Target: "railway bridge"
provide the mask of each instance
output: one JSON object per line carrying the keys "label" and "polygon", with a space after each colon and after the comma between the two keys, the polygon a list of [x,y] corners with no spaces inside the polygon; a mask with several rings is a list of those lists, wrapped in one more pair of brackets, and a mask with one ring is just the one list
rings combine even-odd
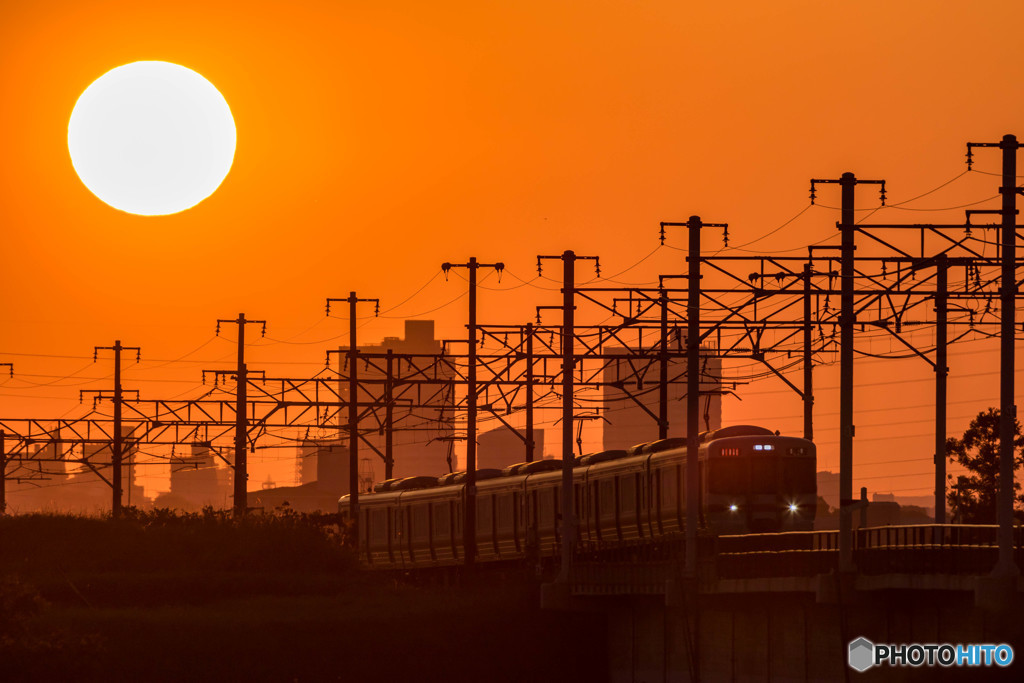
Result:
{"label": "railway bridge", "polygon": [[[839,572],[838,531],[815,531],[709,537],[699,539],[697,574],[688,576],[682,570],[685,539],[673,536],[646,543],[586,544],[577,549],[567,580],[542,586],[542,604],[547,608],[591,611],[604,616],[608,625],[607,652],[611,681],[682,681],[990,680],[1023,680],[1024,662],[968,670],[955,666],[873,666],[862,674],[847,665],[850,643],[859,638],[886,644],[1008,644],[1024,659],[1024,625],[1019,617],[1024,604],[1024,580],[991,575],[998,558],[997,526],[935,525],[858,528],[854,537],[855,572]],[[1016,566],[1024,568],[1024,528],[1016,527],[1014,545]]]}

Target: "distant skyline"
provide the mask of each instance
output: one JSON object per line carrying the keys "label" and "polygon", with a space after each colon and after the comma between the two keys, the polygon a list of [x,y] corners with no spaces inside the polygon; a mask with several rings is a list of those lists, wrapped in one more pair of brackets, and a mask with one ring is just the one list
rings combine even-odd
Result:
{"label": "distant skyline", "polygon": [[[683,272],[686,241],[681,231],[658,249],[658,222],[697,216],[730,224],[731,254],[786,251],[802,256],[808,243],[836,243],[838,190],[818,188],[818,206],[808,208],[808,180],[848,172],[886,180],[892,206],[873,215],[893,222],[960,221],[964,206],[995,208],[999,155],[976,155],[976,171],[963,176],[965,143],[1024,134],[1019,38],[1024,6],[1009,0],[950,6],[915,0],[899,3],[738,2],[724,7],[665,1],[644,3],[365,3],[321,1],[231,3],[211,0],[142,5],[127,0],[43,1],[0,5],[0,89],[9,105],[0,110],[0,216],[6,257],[0,272],[0,362],[14,362],[15,376],[0,385],[0,417],[59,417],[85,414],[77,392],[111,385],[110,359],[92,362],[92,348],[119,340],[142,348],[142,363],[125,365],[124,383],[147,398],[198,397],[213,387],[200,384],[200,370],[234,364],[233,332],[214,337],[215,321],[242,313],[268,321],[266,338],[250,335],[249,365],[272,374],[311,375],[323,367],[325,350],[347,344],[347,322],[338,311],[324,317],[324,299],[348,294],[381,298],[381,317],[360,320],[361,344],[401,335],[404,318],[436,319],[439,338],[464,337],[466,282],[453,273],[445,283],[439,264],[474,256],[507,264],[505,275],[481,277],[480,322],[525,324],[538,304],[558,304],[560,271],[552,264],[536,280],[536,256],[569,250],[600,256],[605,285],[656,282],[658,274]],[[116,66],[139,60],[167,60],[200,72],[224,94],[237,123],[239,142],[231,172],[216,193],[191,210],[165,217],[130,216],[94,198],[76,177],[67,149],[67,127],[73,105],[89,83]],[[924,496],[931,490],[932,370],[921,360],[857,359],[855,488]],[[960,435],[973,415],[998,402],[998,366],[991,342],[971,342],[950,349],[950,435]],[[801,428],[799,400],[779,381],[765,378],[723,400],[723,424],[754,423],[796,434]],[[837,368],[829,365],[817,372],[816,428],[820,470],[837,470]],[[292,477],[294,452],[267,442],[250,463],[250,488]],[[137,473],[149,496],[168,487],[168,477],[147,466]],[[877,194],[858,192],[858,208],[877,208]],[[548,443],[558,442],[554,414],[545,417]],[[720,234],[708,233],[705,254],[721,249]]]}

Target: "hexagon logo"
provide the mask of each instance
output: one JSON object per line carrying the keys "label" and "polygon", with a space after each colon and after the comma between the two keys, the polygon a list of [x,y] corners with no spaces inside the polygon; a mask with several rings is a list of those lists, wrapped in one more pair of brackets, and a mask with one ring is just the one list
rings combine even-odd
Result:
{"label": "hexagon logo", "polygon": [[848,659],[849,666],[859,672],[864,672],[874,664],[874,644],[865,638],[860,637],[849,644]]}

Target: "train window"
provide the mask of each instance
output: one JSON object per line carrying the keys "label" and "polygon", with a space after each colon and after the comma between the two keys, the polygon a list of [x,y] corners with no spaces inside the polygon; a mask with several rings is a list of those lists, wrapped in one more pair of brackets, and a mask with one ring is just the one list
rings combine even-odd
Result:
{"label": "train window", "polygon": [[477,496],[477,518],[476,523],[478,536],[483,535],[490,537],[492,531],[493,515],[493,496],[485,494]]}
{"label": "train window", "polygon": [[497,506],[497,527],[501,530],[507,530],[512,528],[513,524],[513,506],[512,493],[506,493],[496,496]]}
{"label": "train window", "polygon": [[416,505],[411,508],[412,538],[415,540],[422,540],[428,538],[429,532],[429,513],[427,504]]}
{"label": "train window", "polygon": [[374,509],[370,514],[370,537],[375,543],[386,542],[387,522],[387,509]]}
{"label": "train window", "polygon": [[433,506],[433,524],[435,537],[444,538],[448,537],[450,530],[450,505],[447,503],[438,503]]}
{"label": "train window", "polygon": [[803,458],[784,459],[783,466],[783,490],[788,493],[813,493],[816,489],[815,460]]}
{"label": "train window", "polygon": [[405,512],[404,508],[397,508],[394,512],[395,517],[394,532],[394,537],[399,540],[404,534],[404,522]]}
{"label": "train window", "polygon": [[751,484],[750,491],[755,494],[761,494],[776,493],[778,490],[778,484],[777,477],[779,460],[775,458],[756,457],[747,459],[750,466],[750,480]]}
{"label": "train window", "polygon": [[661,471],[661,502],[663,507],[669,508],[675,506],[677,498],[676,481],[676,469],[670,467]]}
{"label": "train window", "polygon": [[613,517],[615,511],[614,488],[614,481],[610,479],[600,481],[600,508],[602,517],[605,518]]}
{"label": "train window", "polygon": [[538,526],[545,530],[554,528],[555,523],[555,511],[554,488],[545,488],[538,491]]}
{"label": "train window", "polygon": [[636,500],[636,475],[623,475],[620,480],[620,490],[621,512],[631,512],[635,510]]}
{"label": "train window", "polygon": [[711,459],[710,464],[710,475],[708,483],[709,493],[730,493],[740,495],[747,493],[747,473],[748,463],[744,460],[732,458],[725,459]]}

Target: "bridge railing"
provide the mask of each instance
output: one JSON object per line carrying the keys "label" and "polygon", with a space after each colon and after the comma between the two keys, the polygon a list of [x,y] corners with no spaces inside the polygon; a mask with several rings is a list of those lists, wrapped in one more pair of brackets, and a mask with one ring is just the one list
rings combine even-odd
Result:
{"label": "bridge railing", "polygon": [[[858,571],[864,574],[918,573],[945,574],[982,574],[990,571],[998,556],[996,525],[931,525],[873,527],[854,530],[854,562]],[[718,576],[728,578],[791,576],[807,576],[831,571],[837,568],[838,532],[834,530],[721,536],[715,540],[715,567]],[[1024,568],[1024,527],[1015,527],[1016,562]]]}
{"label": "bridge railing", "polygon": [[[854,563],[859,573],[869,575],[892,574],[979,575],[990,572],[998,556],[996,525],[933,525],[875,527],[858,529],[854,533]],[[738,579],[788,577],[806,577],[833,572],[838,568],[838,530],[810,531],[700,537],[698,570],[701,584],[713,583],[717,579]],[[663,591],[667,580],[680,578],[686,540],[681,534],[624,543],[610,542],[592,542],[579,545],[575,556],[572,574],[575,594],[657,594]],[[1024,526],[1014,529],[1017,564],[1024,569]]]}

